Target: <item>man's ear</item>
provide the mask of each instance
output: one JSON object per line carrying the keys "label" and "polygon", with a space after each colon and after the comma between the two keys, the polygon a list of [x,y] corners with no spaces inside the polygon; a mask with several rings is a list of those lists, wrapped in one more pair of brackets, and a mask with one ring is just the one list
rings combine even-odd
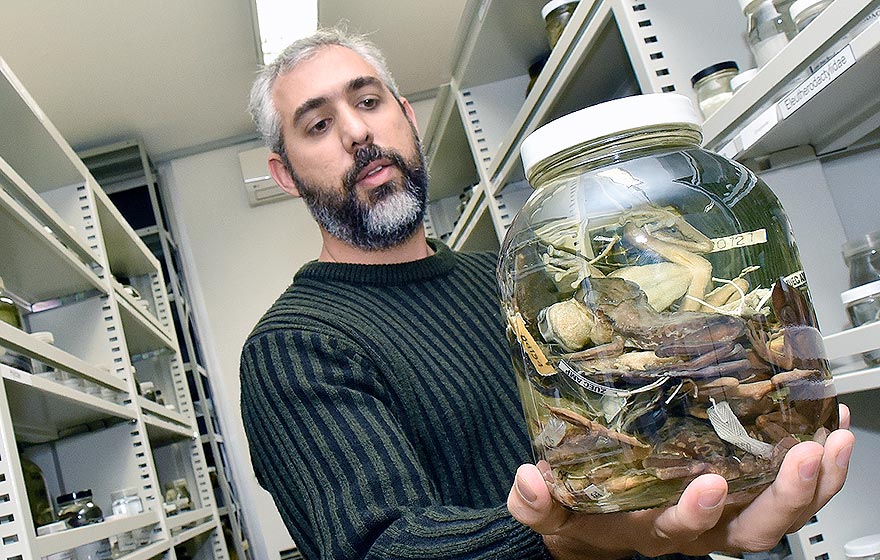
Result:
{"label": "man's ear", "polygon": [[268,160],[268,165],[271,176],[275,181],[284,191],[297,198],[301,196],[295,181],[290,172],[285,165],[280,155],[274,152],[270,152]]}
{"label": "man's ear", "polygon": [[405,114],[415,128],[417,133],[419,133],[418,124],[416,120],[415,112],[410,104],[407,99],[401,96],[400,98],[400,102]]}

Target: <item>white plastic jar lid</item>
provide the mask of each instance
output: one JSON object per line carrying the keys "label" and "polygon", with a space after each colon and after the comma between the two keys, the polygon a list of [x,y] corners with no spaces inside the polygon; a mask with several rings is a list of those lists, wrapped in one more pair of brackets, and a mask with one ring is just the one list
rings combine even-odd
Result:
{"label": "white plastic jar lid", "polygon": [[790,16],[792,20],[796,19],[799,15],[812,6],[825,0],[797,0],[791,4],[789,8]]}
{"label": "white plastic jar lid", "polygon": [[856,539],[845,543],[844,550],[847,557],[852,558],[857,558],[870,556],[880,552],[880,534],[875,534]]}
{"label": "white plastic jar lid", "polygon": [[550,12],[559,7],[568,4],[577,4],[577,0],[551,0],[544,5],[541,10],[541,15],[542,19],[546,19],[547,16]]}
{"label": "white plastic jar lid", "polygon": [[841,299],[843,304],[846,305],[853,302],[876,294],[880,294],[880,279],[848,290],[841,293]]}
{"label": "white plastic jar lid", "polygon": [[533,167],[543,160],[578,144],[613,134],[650,126],[673,124],[689,125],[700,129],[701,120],[690,98],[684,95],[675,93],[656,93],[630,96],[598,104],[574,112],[554,120],[538,128],[523,141],[520,150],[524,169],[528,177]]}
{"label": "white plastic jar lid", "polygon": [[735,76],[731,78],[730,84],[732,89],[735,91],[753,78],[756,74],[758,70],[757,68],[752,68],[741,72]]}

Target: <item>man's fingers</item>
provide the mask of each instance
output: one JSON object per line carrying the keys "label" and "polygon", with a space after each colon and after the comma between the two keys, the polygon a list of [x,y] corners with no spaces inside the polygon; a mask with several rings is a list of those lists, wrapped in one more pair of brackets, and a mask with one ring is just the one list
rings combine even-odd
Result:
{"label": "man's fingers", "polygon": [[824,448],[816,442],[804,442],[795,446],[788,451],[774,482],[766,489],[731,522],[726,531],[726,548],[747,551],[757,551],[771,549],[785,533],[810,507],[813,502],[819,479]]}
{"label": "man's fingers", "polygon": [[692,555],[705,554],[714,549],[705,543],[693,549],[689,544],[695,542],[707,531],[717,524],[723,512],[728,488],[724,478],[715,474],[706,474],[698,477],[689,484],[676,505],[666,509],[657,518],[654,523],[654,545],[645,550],[638,550],[649,557],[680,551]]}
{"label": "man's fingers", "polygon": [[825,443],[819,478],[812,503],[808,507],[788,529],[787,533],[797,531],[842,488],[846,477],[854,443],[854,436],[849,430],[837,430],[831,433]]}
{"label": "man's fingers", "polygon": [[850,426],[850,411],[847,405],[841,403],[839,406],[839,428],[841,429],[848,430]]}
{"label": "man's fingers", "polygon": [[553,500],[543,476],[538,466],[527,464],[519,467],[507,501],[508,509],[514,518],[538,532],[545,535],[558,533],[572,514]]}

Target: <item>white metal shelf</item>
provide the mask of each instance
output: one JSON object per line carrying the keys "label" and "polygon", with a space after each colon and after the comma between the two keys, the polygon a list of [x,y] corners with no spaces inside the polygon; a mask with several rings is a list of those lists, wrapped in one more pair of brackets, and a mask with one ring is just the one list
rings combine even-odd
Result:
{"label": "white metal shelf", "polygon": [[6,323],[0,322],[0,342],[2,346],[43,362],[47,365],[73,374],[77,376],[120,391],[127,391],[127,386],[125,382],[109,373],[33,336]]}
{"label": "white metal shelf", "polygon": [[[854,145],[865,136],[880,127],[880,101],[873,92],[880,79],[880,21],[876,21],[850,40],[836,65],[821,68],[813,75],[807,69],[872,10],[878,7],[877,0],[837,0],[831,5],[767,64],[724,105],[703,124],[704,144],[709,148],[739,159],[751,159],[800,145],[812,145],[818,155],[834,152]],[[806,102],[792,103],[793,98],[785,99],[787,95],[799,89]]]}
{"label": "white metal shelf", "polygon": [[17,440],[26,443],[43,443],[55,440],[80,427],[102,422],[113,423],[136,420],[136,415],[133,409],[66,386],[54,381],[0,364],[0,374],[6,382],[6,391],[9,398],[10,411]]}
{"label": "white metal shelf", "polygon": [[100,278],[69,249],[4,191],[0,190],[0,273],[8,290],[30,303],[34,303],[78,293],[96,290],[106,293],[106,287]]}
{"label": "white metal shelf", "polygon": [[131,355],[137,355],[158,350],[176,351],[176,345],[162,326],[156,321],[151,321],[139,306],[129,303],[129,299],[120,294],[120,289],[115,291],[118,296],[122,296],[117,300],[128,350]]}
{"label": "white metal shelf", "polygon": [[36,537],[36,557],[42,557],[47,556],[85,544],[110,537],[118,534],[155,524],[160,522],[158,512],[152,511],[137,515],[118,518],[82,527],[68,529],[61,532]]}
{"label": "white metal shelf", "polygon": [[34,190],[41,192],[85,182],[87,173],[84,166],[77,164],[78,158],[10,69],[4,60],[0,57],[0,112],[3,116],[3,128],[10,133],[0,134],[0,151],[3,157]]}
{"label": "white metal shelf", "polygon": [[[126,311],[132,313],[137,319],[145,324],[145,328],[159,332],[158,338],[162,339],[165,346],[169,349],[175,349],[170,334],[166,328],[152,311],[156,308],[155,302],[149,304],[149,309],[144,308],[135,297],[130,294],[119,281],[112,277],[111,281],[116,297],[126,301]],[[140,353],[138,352],[131,352],[134,354]]]}
{"label": "white metal shelf", "polygon": [[195,510],[177,513],[167,517],[167,525],[170,531],[176,531],[187,525],[194,524],[199,524],[212,517],[213,513],[212,508],[201,508]]}
{"label": "white metal shelf", "polygon": [[98,265],[99,260],[77,231],[67,224],[63,220],[16,171],[0,156],[0,186],[9,190],[27,210],[31,212],[44,226],[48,227],[61,243],[79,256],[88,265]]}
{"label": "white metal shelf", "polygon": [[97,212],[111,273],[115,276],[121,276],[131,278],[155,273],[160,270],[158,261],[115,207],[103,190],[93,186],[93,192],[97,207]]}
{"label": "white metal shelf", "polygon": [[207,532],[217,529],[217,524],[212,521],[211,522],[207,522],[190,529],[185,530],[174,536],[172,540],[175,547],[197,537]]}
{"label": "white metal shelf", "polygon": [[[42,113],[7,66],[0,59],[0,112],[10,133],[0,138],[0,274],[8,291],[25,312],[24,323],[28,330],[53,332],[57,348],[0,321],[0,350],[19,353],[34,361],[36,374],[0,364],[0,486],[11,499],[0,503],[4,528],[3,557],[37,558],[147,525],[158,524],[163,539],[123,557],[127,560],[148,560],[167,553],[174,557],[173,546],[219,527],[214,495],[207,477],[176,337],[158,260],[125,220],[79,158]],[[122,518],[38,538],[27,508],[21,464],[25,457],[42,470],[49,494],[55,496],[77,488],[90,488],[103,509],[116,487],[137,487],[149,513],[133,518]],[[203,508],[182,528],[185,517],[169,522],[161,511],[160,473],[194,482],[194,498]],[[135,395],[132,361],[157,385],[171,393],[179,413]],[[217,530],[199,552],[199,558],[228,559],[224,536]],[[148,312],[122,288],[120,281],[133,284],[152,305]],[[157,231],[159,245],[172,247],[168,232]],[[61,373],[67,373],[75,382],[62,381]],[[138,143],[139,162],[146,161]],[[59,371],[42,373],[44,366]],[[182,531],[173,536],[169,527]]]}
{"label": "white metal shelf", "polygon": [[451,247],[456,247],[467,235],[469,225],[475,214],[479,214],[485,211],[486,202],[484,193],[481,185],[476,185],[470,198],[464,208],[447,240],[447,244]]}

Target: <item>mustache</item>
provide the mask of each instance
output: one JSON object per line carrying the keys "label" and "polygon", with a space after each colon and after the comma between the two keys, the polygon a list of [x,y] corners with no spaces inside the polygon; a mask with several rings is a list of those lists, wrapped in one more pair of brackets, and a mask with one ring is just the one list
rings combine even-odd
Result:
{"label": "mustache", "polygon": [[397,151],[389,149],[384,149],[374,144],[357,149],[354,155],[354,162],[351,168],[343,178],[343,185],[347,191],[352,191],[359,175],[363,169],[376,160],[385,159],[389,160],[401,170],[406,170],[406,163],[402,156]]}

